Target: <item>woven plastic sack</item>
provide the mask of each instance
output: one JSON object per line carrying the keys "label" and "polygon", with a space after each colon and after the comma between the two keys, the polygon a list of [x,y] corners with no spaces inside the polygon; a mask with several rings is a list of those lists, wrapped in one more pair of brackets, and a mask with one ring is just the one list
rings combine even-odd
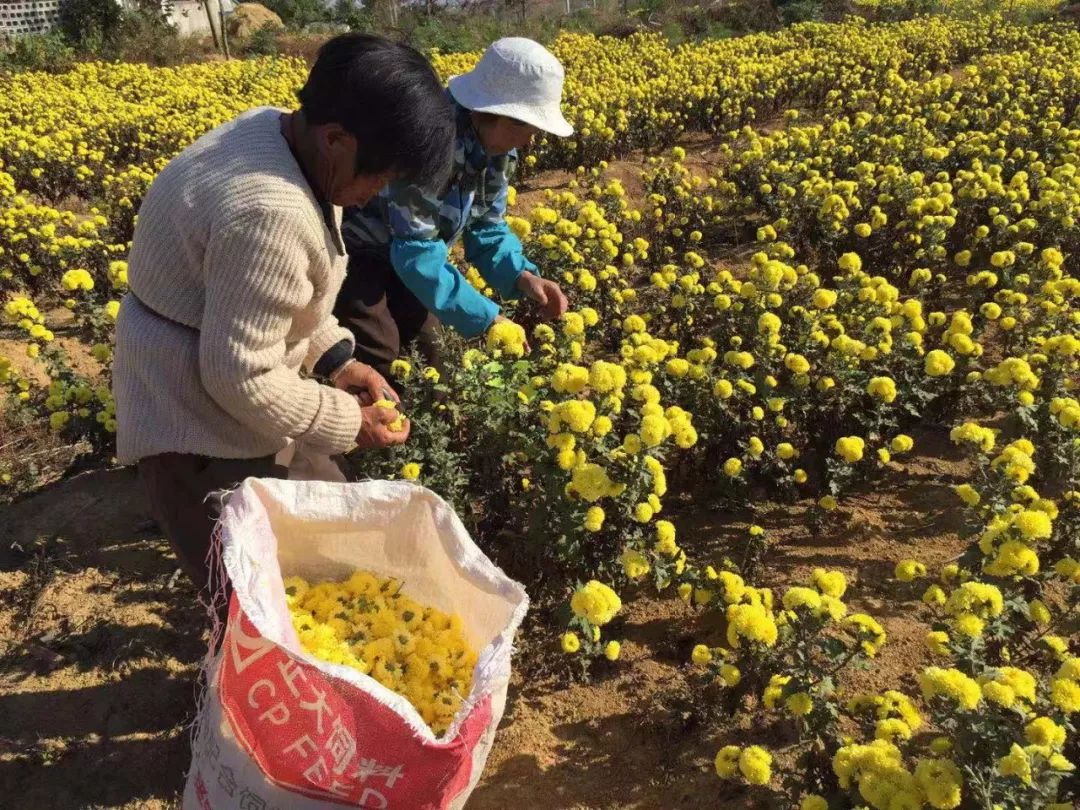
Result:
{"label": "woven plastic sack", "polygon": [[[193,745],[193,757],[182,804],[184,810],[319,810],[343,807],[409,810],[462,808],[480,776],[505,706],[513,636],[528,607],[526,592],[482,554],[450,507],[430,490],[404,482],[343,483],[249,479],[229,496],[218,526],[222,565],[234,588],[219,648],[208,656]],[[467,640],[479,653],[471,691],[447,732],[437,739],[408,700],[354,669],[317,660],[303,650],[290,621],[282,578],[296,574],[312,581],[343,580],[359,568],[403,581],[403,591],[420,602],[462,616]]]}

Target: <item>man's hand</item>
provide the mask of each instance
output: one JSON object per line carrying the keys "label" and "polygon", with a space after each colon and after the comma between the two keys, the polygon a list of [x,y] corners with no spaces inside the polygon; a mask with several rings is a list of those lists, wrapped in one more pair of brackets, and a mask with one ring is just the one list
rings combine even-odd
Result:
{"label": "man's hand", "polygon": [[372,367],[357,361],[352,361],[341,370],[334,379],[334,385],[340,389],[350,391],[358,396],[362,406],[368,406],[381,399],[388,399],[399,404],[401,399],[383,376]]}
{"label": "man's hand", "polygon": [[357,446],[361,449],[376,449],[404,443],[408,438],[411,426],[409,420],[403,418],[401,428],[397,431],[391,430],[390,425],[402,417],[397,409],[372,405],[362,407],[362,427],[356,438]]}
{"label": "man's hand", "polygon": [[538,304],[546,320],[556,320],[566,313],[569,305],[567,297],[556,282],[538,276],[528,270],[520,274],[517,281],[517,286],[526,298]]}

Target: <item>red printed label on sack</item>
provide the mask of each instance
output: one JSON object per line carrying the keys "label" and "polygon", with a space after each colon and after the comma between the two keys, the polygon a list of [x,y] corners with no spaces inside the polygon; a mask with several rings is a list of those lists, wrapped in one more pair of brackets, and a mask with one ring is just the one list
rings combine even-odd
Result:
{"label": "red printed label on sack", "polygon": [[212,810],[209,797],[209,792],[202,775],[201,771],[197,771],[195,779],[195,791],[196,799],[199,804],[200,810]]}
{"label": "red printed label on sack", "polygon": [[444,808],[470,781],[472,752],[491,719],[490,696],[473,709],[454,740],[441,745],[418,738],[404,719],[369,693],[297,660],[281,647],[262,637],[240,608],[236,595],[232,597],[220,671],[220,692],[223,709],[237,741],[275,784],[315,799],[372,810]]}

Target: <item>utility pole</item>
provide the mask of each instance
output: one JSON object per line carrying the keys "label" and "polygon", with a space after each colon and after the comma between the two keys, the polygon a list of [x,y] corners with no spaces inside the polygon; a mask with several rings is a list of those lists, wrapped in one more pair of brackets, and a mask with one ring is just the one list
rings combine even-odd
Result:
{"label": "utility pole", "polygon": [[227,60],[231,58],[225,22],[225,16],[223,4],[225,0],[217,0],[219,16],[219,25],[224,55]]}
{"label": "utility pole", "polygon": [[214,43],[216,49],[221,49],[221,46],[215,25],[213,15],[210,8],[210,0],[201,0],[201,4],[206,14],[208,24]]}

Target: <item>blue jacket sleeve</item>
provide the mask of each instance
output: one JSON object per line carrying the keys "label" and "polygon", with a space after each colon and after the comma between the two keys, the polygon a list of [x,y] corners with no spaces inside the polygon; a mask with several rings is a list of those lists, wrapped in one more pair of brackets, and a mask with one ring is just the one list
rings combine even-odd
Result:
{"label": "blue jacket sleeve", "polygon": [[391,263],[404,284],[430,312],[443,322],[467,337],[472,337],[483,333],[492,324],[500,308],[472,286],[448,259],[448,246],[440,239],[406,239],[394,238],[391,243],[390,253]]}
{"label": "blue jacket sleeve", "polygon": [[482,221],[468,227],[463,234],[463,244],[467,260],[474,265],[487,282],[505,299],[517,299],[520,293],[516,286],[519,275],[525,271],[538,272],[536,267],[524,256],[521,242],[502,219],[496,222]]}

